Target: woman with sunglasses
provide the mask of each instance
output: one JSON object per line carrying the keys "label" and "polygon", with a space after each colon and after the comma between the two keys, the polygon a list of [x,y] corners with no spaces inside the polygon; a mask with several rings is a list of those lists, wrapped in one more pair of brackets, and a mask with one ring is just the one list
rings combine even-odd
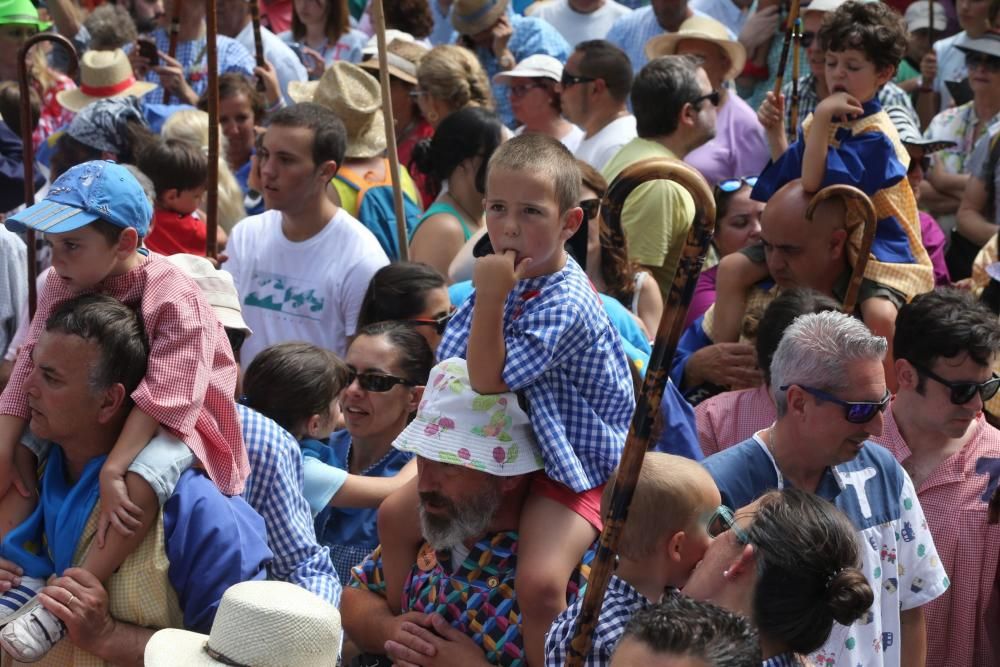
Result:
{"label": "woman with sunglasses", "polygon": [[450,114],[438,127],[433,137],[419,142],[413,150],[413,162],[419,173],[426,175],[433,191],[439,193],[434,201],[426,210],[411,234],[409,252],[410,260],[427,264],[446,276],[451,262],[473,235],[485,229],[483,200],[484,196],[486,164],[503,139],[503,127],[499,119],[491,110],[475,107],[468,107]]}
{"label": "woman with sunglasses", "polygon": [[563,117],[559,92],[555,89],[561,80],[563,67],[560,61],[549,55],[537,54],[525,58],[512,69],[494,76],[494,83],[507,85],[511,108],[515,119],[520,125],[514,132],[515,136],[525,133],[545,134],[559,140],[571,152],[575,153],[584,137],[584,131]]}
{"label": "woman with sunglasses", "polygon": [[683,594],[699,600],[708,601],[750,618],[758,631],[764,667],[787,667],[810,664],[833,664],[823,661],[807,662],[804,657],[822,648],[836,627],[849,626],[863,616],[871,606],[874,598],[872,589],[859,567],[861,558],[855,531],[845,514],[831,503],[807,492],[790,488],[768,493],[734,514],[726,507],[720,507],[709,521],[709,534],[715,538],[683,589]]}
{"label": "woman with sunglasses", "polygon": [[358,327],[362,328],[375,323],[389,321],[402,322],[410,326],[423,336],[432,351],[436,351],[446,327],[455,310],[451,303],[445,277],[429,265],[413,262],[394,262],[379,269],[372,278],[361,305],[358,318]]}
{"label": "woman with sunglasses", "polygon": [[[352,474],[370,477],[391,477],[397,475],[412,456],[393,448],[392,443],[410,421],[421,399],[434,359],[433,353],[423,337],[414,328],[398,322],[381,322],[361,328],[348,350],[345,360],[347,367],[346,385],[340,395],[340,406],[347,429],[331,434],[332,463]],[[328,508],[316,518],[317,535],[321,544],[330,546],[333,563],[342,581],[349,581],[351,569],[378,545],[375,509]]]}

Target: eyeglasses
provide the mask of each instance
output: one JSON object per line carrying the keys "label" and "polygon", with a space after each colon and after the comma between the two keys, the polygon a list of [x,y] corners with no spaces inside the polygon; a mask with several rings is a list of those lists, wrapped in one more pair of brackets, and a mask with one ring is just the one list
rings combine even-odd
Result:
{"label": "eyeglasses", "polygon": [[755,187],[758,180],[757,176],[751,176],[724,180],[718,183],[717,188],[721,191],[727,193],[732,193],[738,191],[745,185],[751,188]]}
{"label": "eyeglasses", "polygon": [[414,99],[418,99],[428,94],[429,93],[425,90],[417,88],[412,89],[414,90],[409,91],[408,95]]}
{"label": "eyeglasses", "polygon": [[707,531],[710,537],[715,538],[723,534],[728,531],[732,531],[740,544],[745,545],[749,543],[749,534],[736,524],[735,517],[731,509],[723,505],[721,505],[714,510],[709,519],[707,525]]}
{"label": "eyeglasses", "polygon": [[956,405],[963,405],[968,402],[978,393],[984,403],[997,394],[998,389],[1000,389],[1000,377],[994,372],[989,380],[980,383],[965,381],[954,382],[944,379],[927,369],[917,364],[910,362],[918,372],[949,388],[951,402]]}
{"label": "eyeglasses", "polygon": [[992,72],[996,72],[1000,71],[1000,58],[986,54],[971,52],[967,52],[965,59],[967,68],[971,70],[978,67],[983,67]]}
{"label": "eyeglasses", "polygon": [[[845,401],[824,391],[804,385],[795,385],[822,401],[831,402],[844,408],[846,422],[854,424],[865,424],[872,420],[877,414],[885,411],[891,399],[891,394],[887,389],[881,401]],[[780,386],[780,391],[787,391],[791,385]]]}
{"label": "eyeglasses", "polygon": [[586,221],[594,220],[600,211],[601,201],[598,197],[593,199],[581,200],[578,205],[583,209],[584,219]]}
{"label": "eyeglasses", "polygon": [[816,33],[811,31],[806,32],[801,33],[799,42],[802,48],[808,49],[812,44],[816,37]]}
{"label": "eyeglasses", "polygon": [[350,386],[356,378],[359,385],[363,390],[372,392],[381,393],[387,392],[397,385],[411,386],[417,386],[415,383],[403,378],[387,374],[371,372],[358,373],[353,367],[348,367],[348,374],[346,386]]}
{"label": "eyeglasses", "polygon": [[513,96],[518,97],[526,95],[531,89],[543,87],[543,84],[535,82],[512,85],[509,88],[510,95]]}
{"label": "eyeglasses", "polygon": [[700,96],[691,101],[691,105],[696,107],[700,105],[701,102],[706,100],[710,102],[714,107],[718,107],[720,100],[720,92],[714,89],[712,92]]}
{"label": "eyeglasses", "polygon": [[443,335],[448,324],[457,310],[453,305],[448,313],[436,319],[428,318],[413,318],[406,320],[408,323],[419,326],[433,326],[438,335]]}
{"label": "eyeglasses", "polygon": [[569,73],[564,70],[561,76],[560,83],[563,88],[567,88],[580,83],[592,82],[598,79],[580,75],[574,75]]}

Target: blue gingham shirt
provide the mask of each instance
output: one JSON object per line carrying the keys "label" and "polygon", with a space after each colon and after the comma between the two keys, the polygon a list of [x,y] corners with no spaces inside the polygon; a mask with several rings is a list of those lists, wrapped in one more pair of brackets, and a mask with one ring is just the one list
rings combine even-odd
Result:
{"label": "blue gingham shirt", "polygon": [[[627,359],[619,337],[608,319],[598,295],[580,266],[569,256],[563,270],[517,282],[504,303],[503,321],[506,356],[502,378],[511,391],[523,392],[528,401],[529,415],[542,451],[547,476],[579,493],[603,485],[619,462],[635,404],[632,382]],[[451,320],[438,349],[438,358],[467,357],[467,345],[476,293],[472,293]]]}
{"label": "blue gingham shirt", "polygon": [[795,654],[792,651],[774,656],[763,661],[762,663],[762,667],[801,667],[806,663]]}
{"label": "blue gingham shirt", "polygon": [[[585,658],[584,664],[588,667],[610,667],[613,653],[624,632],[627,625],[633,614],[651,605],[650,601],[625,580],[613,575],[609,580],[599,616],[599,622],[593,633],[590,651]],[[545,667],[563,667],[566,663],[569,653],[569,647],[575,635],[583,600],[582,595],[553,621],[545,641]]]}
{"label": "blue gingham shirt", "polygon": [[273,420],[239,403],[237,409],[252,471],[246,481],[243,497],[264,519],[267,532],[267,542],[274,554],[269,578],[295,584],[338,606],[342,588],[327,547],[321,547],[317,542],[310,508],[302,492],[303,484],[302,455],[297,441]]}
{"label": "blue gingham shirt", "polygon": [[[645,6],[619,18],[612,26],[606,35],[605,39],[623,50],[630,59],[634,72],[638,73],[648,61],[645,51],[646,43],[653,37],[667,32],[659,23],[651,6]],[[694,15],[708,16],[702,12],[689,7]],[[729,30],[730,39],[736,40],[736,36]]]}
{"label": "blue gingham shirt", "polygon": [[[203,95],[207,87],[207,42],[204,36],[194,40],[178,42],[175,58],[182,64],[188,84],[199,96]],[[217,35],[217,48],[219,73],[237,72],[252,78],[255,65],[254,57],[236,40],[222,35]],[[163,91],[158,74],[151,70],[146,73],[145,81],[156,83],[158,87],[143,97],[144,103],[163,103]],[[169,35],[165,29],[157,28],[149,35],[155,40],[158,50],[164,53],[169,52]],[[177,102],[176,96],[172,96],[172,101]]]}

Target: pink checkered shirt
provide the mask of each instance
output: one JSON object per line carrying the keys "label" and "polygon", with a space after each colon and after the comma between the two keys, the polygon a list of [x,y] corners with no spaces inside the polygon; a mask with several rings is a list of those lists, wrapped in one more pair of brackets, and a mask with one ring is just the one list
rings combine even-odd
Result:
{"label": "pink checkered shirt", "polygon": [[706,457],[746,440],[759,431],[773,424],[776,419],[776,411],[767,387],[761,384],[758,388],[727,392],[711,397],[695,407],[696,422],[699,440],[703,452]]}
{"label": "pink checkered shirt", "polygon": [[[231,495],[239,494],[249,473],[249,463],[233,398],[238,370],[223,328],[199,289],[181,270],[154,253],[138,267],[125,274],[107,278],[96,290],[140,310],[151,347],[146,375],[132,395],[135,404],[186,443],[222,492]],[[52,271],[41,294],[26,344],[19,354],[9,382],[0,399],[0,413],[28,419],[29,413],[24,383],[32,368],[31,351],[54,307],[77,295]]]}
{"label": "pink checkered shirt", "polygon": [[[1000,525],[987,525],[987,501],[1000,471],[1000,431],[990,426],[981,415],[976,424],[977,433],[963,449],[942,462],[916,490],[939,555],[951,583],[944,593],[924,606],[927,631],[927,667],[997,667],[1000,662]],[[890,408],[885,414],[883,435],[872,440],[885,447],[903,464],[911,454],[895,422]]]}

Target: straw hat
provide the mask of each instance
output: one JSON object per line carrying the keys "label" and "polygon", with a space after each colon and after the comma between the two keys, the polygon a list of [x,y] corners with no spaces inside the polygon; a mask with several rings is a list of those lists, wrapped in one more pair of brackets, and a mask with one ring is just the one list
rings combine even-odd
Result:
{"label": "straw hat", "polygon": [[243,319],[239,295],[232,274],[222,269],[217,269],[207,258],[185,253],[169,255],[166,259],[181,269],[201,290],[205,298],[225,328],[243,331],[246,335],[252,335],[252,331]]}
{"label": "straw hat", "polygon": [[73,112],[78,112],[92,102],[101,99],[131,96],[142,96],[157,88],[156,84],[145,81],[136,81],[132,68],[127,56],[120,48],[112,51],[89,50],[85,52],[80,60],[81,83],[79,88],[60,91],[56,97],[60,105]]}
{"label": "straw hat", "polygon": [[385,151],[387,144],[381,102],[381,91],[378,81],[358,66],[344,61],[335,61],[317,82],[289,82],[288,95],[296,102],[313,102],[331,109],[344,123],[347,133],[346,158],[368,158],[378,156]]}
{"label": "straw hat", "polygon": [[[387,45],[387,67],[389,74],[404,82],[415,85],[417,81],[416,72],[421,59],[428,49],[424,46],[416,42],[412,35],[401,31],[388,30],[386,35]],[[376,74],[379,72],[379,64],[376,37],[372,37],[362,51],[364,59],[359,66]]]}
{"label": "straw hat", "polygon": [[507,9],[508,0],[454,0],[451,9],[451,21],[453,26],[460,34],[472,36],[490,28],[497,22]]}
{"label": "straw hat", "polygon": [[719,22],[709,17],[696,15],[687,19],[682,23],[677,32],[660,35],[652,38],[646,43],[645,52],[650,59],[661,56],[676,54],[677,45],[681,40],[694,39],[705,41],[718,45],[726,54],[731,64],[730,68],[723,77],[723,81],[728,81],[733,79],[742,72],[746,61],[746,52],[744,46],[737,41],[730,39],[727,28]]}
{"label": "straw hat", "polygon": [[224,593],[209,635],[174,629],[167,629],[156,632],[146,645],[144,659],[146,667],[171,667],[182,664],[188,667],[228,665],[251,665],[255,667],[336,667],[341,637],[341,620],[337,608],[314,594],[290,583],[277,581],[250,581],[234,585]]}
{"label": "straw hat", "polygon": [[0,25],[30,25],[35,27],[40,31],[44,31],[51,27],[52,23],[40,21],[37,9],[30,0],[0,0]]}

